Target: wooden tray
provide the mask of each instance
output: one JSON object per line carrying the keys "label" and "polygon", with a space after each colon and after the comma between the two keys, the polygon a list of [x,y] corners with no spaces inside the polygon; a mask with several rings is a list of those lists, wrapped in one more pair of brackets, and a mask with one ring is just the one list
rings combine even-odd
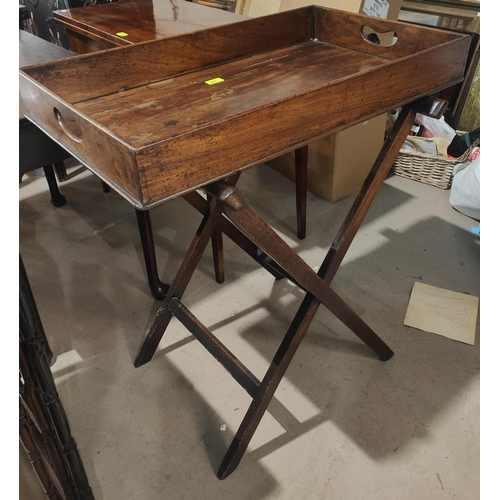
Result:
{"label": "wooden tray", "polygon": [[[20,71],[20,89],[27,111],[26,116],[139,209],[146,209],[240,170],[259,164],[321,137],[462,81],[470,39],[467,35],[312,6],[159,40],[121,47],[29,67]],[[365,26],[398,39],[394,45],[386,47],[368,41],[362,32]]]}

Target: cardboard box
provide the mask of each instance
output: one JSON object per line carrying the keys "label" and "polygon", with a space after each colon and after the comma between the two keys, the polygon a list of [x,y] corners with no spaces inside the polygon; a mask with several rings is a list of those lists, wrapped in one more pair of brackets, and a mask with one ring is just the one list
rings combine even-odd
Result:
{"label": "cardboard box", "polygon": [[242,14],[251,17],[258,17],[262,16],[276,13],[280,11],[280,5],[283,0],[244,0],[243,3]]}
{"label": "cardboard box", "polygon": [[[359,191],[383,144],[386,120],[385,114],[335,134],[309,144],[308,151],[308,190],[318,197],[331,202],[339,200]],[[267,162],[269,166],[291,180],[295,182],[295,167],[294,154],[293,152]]]}
{"label": "cardboard box", "polygon": [[[358,192],[374,162],[383,144],[386,125],[386,114],[309,144],[308,163],[308,190],[322,199],[333,202]],[[279,3],[279,12],[302,7],[311,4],[397,20],[403,0],[273,0],[245,0],[244,13],[252,17],[269,14],[271,6],[275,9]],[[271,167],[293,181],[295,180],[294,154],[293,152],[266,163]]]}

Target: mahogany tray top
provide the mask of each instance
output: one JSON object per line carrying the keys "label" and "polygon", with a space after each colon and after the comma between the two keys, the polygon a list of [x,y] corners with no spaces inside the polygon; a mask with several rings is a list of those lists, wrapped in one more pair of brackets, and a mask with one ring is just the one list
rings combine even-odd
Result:
{"label": "mahogany tray top", "polygon": [[[462,80],[470,39],[468,35],[313,6],[171,37],[102,51],[25,68],[20,73],[20,88],[30,119],[139,209],[147,209],[236,172],[264,162],[327,135],[450,86]],[[369,41],[362,33],[366,25],[378,33],[392,32],[396,44],[386,47]]]}

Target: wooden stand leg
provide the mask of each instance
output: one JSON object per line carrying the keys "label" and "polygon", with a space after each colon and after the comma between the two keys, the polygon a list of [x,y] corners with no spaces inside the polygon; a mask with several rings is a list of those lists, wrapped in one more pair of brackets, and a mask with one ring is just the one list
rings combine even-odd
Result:
{"label": "wooden stand leg", "polygon": [[206,214],[183,260],[176,276],[169,289],[146,338],[143,343],[134,364],[136,368],[150,361],[172,317],[172,313],[168,309],[168,304],[172,297],[181,298],[202,256],[203,252],[207,245],[222,216],[222,208],[214,202],[211,205],[211,212]]}
{"label": "wooden stand leg", "polygon": [[[223,235],[221,230],[218,227],[214,232],[211,239],[213,259],[214,265],[215,279],[217,283],[222,284],[225,280],[224,270],[223,247]],[[207,206],[210,201],[210,196],[208,198]]]}
{"label": "wooden stand leg", "polygon": [[307,187],[308,179],[307,181],[308,165],[308,147],[307,145],[299,149],[295,150],[295,171],[296,193],[296,206],[297,228],[297,237],[303,240],[306,236],[306,218],[307,196]]}
{"label": "wooden stand leg", "polygon": [[[377,353],[382,360],[387,360],[393,355],[392,351],[318,275],[314,273],[311,269],[258,215],[246,203],[236,190],[232,188],[231,194],[220,201],[226,205],[225,215],[258,246],[274,260],[307,291],[311,292],[317,298],[335,315],[350,328],[357,336]],[[217,183],[207,186],[207,190],[218,189]]]}
{"label": "wooden stand leg", "polygon": [[[385,361],[393,355],[392,350],[370,329],[330,287],[341,262],[389,171],[414,121],[416,110],[406,105],[401,112],[372,169],[366,179],[360,192],[334,240],[317,274],[248,206],[233,186],[223,182],[216,182],[205,188],[215,202],[211,207],[212,213],[208,220],[201,226],[179,271],[180,294],[170,292],[157,314],[155,321],[136,361],[136,367],[151,358],[173,313],[228,370],[250,394],[253,400],[226,454],[217,475],[222,480],[236,469],[248,445],[318,308],[321,302],[327,307]],[[307,292],[299,309],[275,355],[261,384],[227,350],[179,300],[199,260],[198,253],[202,251],[216,227],[226,221],[226,216],[233,225],[234,230],[239,232],[267,255],[275,268],[279,268]],[[430,114],[426,101],[422,100],[417,103],[421,110]],[[431,99],[430,104],[434,106],[436,101]]]}
{"label": "wooden stand leg", "polygon": [[157,268],[156,255],[152,230],[150,216],[148,211],[135,210],[141,241],[149,286],[151,293],[155,299],[160,301],[163,300],[169,288],[168,284],[162,282],[159,277]]}
{"label": "wooden stand leg", "polygon": [[222,284],[225,280],[224,270],[223,249],[223,234],[220,229],[216,229],[211,239],[212,246],[213,260],[214,264],[215,278],[217,283]]}
{"label": "wooden stand leg", "polygon": [[344,257],[363,221],[371,205],[387,176],[414,122],[416,113],[414,109],[409,107],[404,107],[400,113],[396,122],[393,127],[363,185],[335,238],[318,273],[327,283],[331,283]]}
{"label": "wooden stand leg", "polygon": [[[236,469],[279,384],[287,369],[311,322],[320,304],[319,300],[314,297],[311,293],[307,293],[274,358],[260,386],[258,395],[252,402],[225,456],[218,472],[219,479],[224,479]],[[387,175],[414,121],[415,112],[408,108],[403,108],[391,134],[385,144],[366,180],[361,191],[347,216],[324,261],[317,275],[324,279],[326,284],[330,284],[334,277],[348,248],[361,224],[371,204]]]}
{"label": "wooden stand leg", "polygon": [[[235,226],[231,224],[229,220],[222,218],[220,224],[220,230],[257,262],[278,280],[284,278],[284,275],[281,269],[266,255],[254,244],[239,231]],[[209,209],[209,203],[200,195],[196,192],[191,192],[182,197],[199,212],[204,215]]]}
{"label": "wooden stand leg", "polygon": [[[165,297],[169,289],[169,285],[161,281],[159,277],[157,265],[155,248],[150,216],[148,211],[142,211],[135,209],[138,224],[149,286],[151,293],[156,300],[162,301]],[[212,245],[215,274],[215,278],[218,283],[224,283],[224,275],[223,248],[222,233],[218,228],[214,233],[212,240]]]}

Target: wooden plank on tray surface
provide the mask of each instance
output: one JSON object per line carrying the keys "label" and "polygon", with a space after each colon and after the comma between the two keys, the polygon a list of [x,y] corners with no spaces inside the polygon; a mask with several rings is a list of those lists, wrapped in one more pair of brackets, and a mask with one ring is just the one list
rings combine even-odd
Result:
{"label": "wooden plank on tray surface", "polygon": [[258,53],[287,47],[311,38],[312,28],[312,17],[309,8],[304,8],[268,18],[252,19],[187,34],[79,56],[63,63],[53,65],[49,63],[39,68],[34,67],[26,70],[29,75],[42,85],[46,85],[60,97],[72,103],[163,80],[169,77],[208,66],[220,64],[237,58],[250,57]]}
{"label": "wooden plank on tray surface", "polygon": [[216,123],[226,121],[253,110],[269,106],[303,93],[325,86],[335,81],[384,64],[385,60],[372,56],[317,42],[308,41],[297,45],[220,65],[163,80],[156,83],[80,102],[75,105],[77,109],[98,122],[128,143],[138,149],[163,140],[191,133],[195,130],[211,126]]}

